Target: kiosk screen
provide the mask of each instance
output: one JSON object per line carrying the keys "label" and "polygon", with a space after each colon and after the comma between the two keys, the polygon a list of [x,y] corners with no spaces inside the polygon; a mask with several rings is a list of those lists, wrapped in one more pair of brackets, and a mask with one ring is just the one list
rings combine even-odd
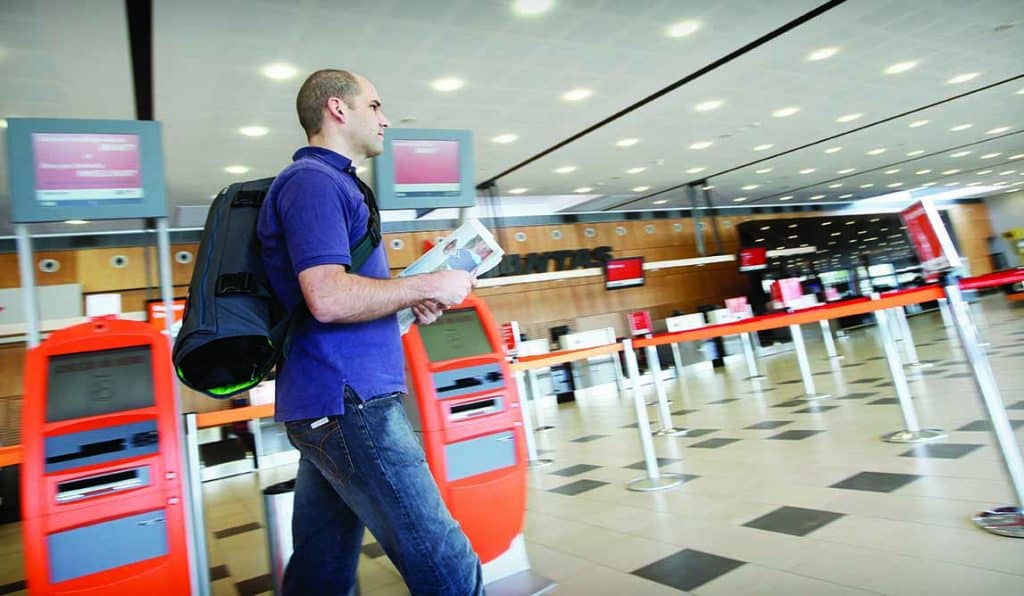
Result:
{"label": "kiosk screen", "polygon": [[488,339],[474,308],[447,311],[436,323],[418,327],[421,337],[429,358],[433,363],[495,352]]}
{"label": "kiosk screen", "polygon": [[87,417],[152,406],[154,402],[151,352],[149,346],[142,346],[55,356],[50,359],[49,368],[46,417],[48,422]]}

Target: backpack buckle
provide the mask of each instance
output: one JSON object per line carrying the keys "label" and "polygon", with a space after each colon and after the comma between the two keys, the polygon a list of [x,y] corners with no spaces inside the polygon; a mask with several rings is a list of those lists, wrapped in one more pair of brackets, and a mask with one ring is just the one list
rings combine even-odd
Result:
{"label": "backpack buckle", "polygon": [[237,273],[221,274],[217,279],[215,291],[217,295],[236,294],[252,294],[256,292],[258,288],[257,284],[250,273],[246,272]]}

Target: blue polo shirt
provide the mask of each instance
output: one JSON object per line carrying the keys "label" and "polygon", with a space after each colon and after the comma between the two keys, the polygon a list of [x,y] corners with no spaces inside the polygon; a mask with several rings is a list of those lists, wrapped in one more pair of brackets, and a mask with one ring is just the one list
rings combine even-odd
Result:
{"label": "blue polo shirt", "polygon": [[[286,308],[293,309],[303,300],[297,277],[300,271],[323,264],[351,265],[350,251],[365,235],[370,213],[355,179],[355,170],[348,158],[323,147],[304,147],[293,154],[293,162],[276,177],[261,208],[257,229],[263,261],[272,290]],[[295,329],[287,356],[277,375],[275,418],[280,421],[300,420],[344,413],[344,388],[349,385],[363,400],[405,390],[404,357],[396,315],[391,315],[373,321],[348,324],[322,324],[311,316],[303,317]],[[391,277],[382,242],[358,272],[361,276],[382,279]]]}

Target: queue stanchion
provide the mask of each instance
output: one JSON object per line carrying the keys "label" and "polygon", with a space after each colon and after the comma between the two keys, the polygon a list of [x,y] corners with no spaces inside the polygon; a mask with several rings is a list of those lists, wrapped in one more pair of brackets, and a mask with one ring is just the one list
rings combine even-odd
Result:
{"label": "queue stanchion", "polygon": [[673,358],[673,363],[676,375],[677,382],[681,383],[683,378],[684,372],[680,347],[678,343],[672,343],[671,347]]}
{"label": "queue stanchion", "polygon": [[532,400],[536,421],[535,431],[547,430],[554,427],[545,424],[542,409],[542,401],[543,396],[539,389],[537,373],[535,369],[530,369],[525,372]]}
{"label": "queue stanchion", "polygon": [[993,429],[1009,477],[1017,500],[1017,505],[995,508],[977,514],[973,519],[975,524],[989,532],[1003,536],[1024,538],[1024,462],[997,385],[987,356],[979,344],[979,337],[970,315],[968,304],[963,298],[956,276],[949,276],[943,284],[958,337]]}
{"label": "queue stanchion", "polygon": [[649,345],[645,347],[647,358],[648,366],[652,373],[656,392],[660,426],[659,430],[653,432],[652,434],[658,436],[682,436],[689,432],[685,429],[678,429],[673,427],[667,394],[661,374],[660,360],[657,351],[657,346]]}
{"label": "queue stanchion", "polygon": [[[553,460],[545,458],[540,458],[537,453],[536,442],[530,414],[528,410],[528,399],[520,399],[520,405],[521,415],[527,451],[528,460],[528,467],[533,468],[546,466],[552,464]],[[527,385],[524,381],[524,373],[518,369],[514,374],[517,386],[521,396],[528,394],[529,390]]]}
{"label": "queue stanchion", "polygon": [[803,399],[808,400],[816,400],[830,397],[829,394],[818,393],[815,387],[802,333],[801,326],[797,324],[789,325],[789,328],[797,354],[798,363],[805,392]]}
{"label": "queue stanchion", "polygon": [[953,319],[950,313],[948,302],[946,298],[939,298],[937,302],[939,306],[940,316],[944,326],[947,330],[953,328]]}
{"label": "queue stanchion", "polygon": [[186,483],[190,513],[188,522],[190,527],[192,552],[194,556],[191,579],[193,592],[199,596],[207,596],[211,593],[202,488],[200,451],[198,433],[198,419],[195,411],[184,415],[185,428],[184,441]]}
{"label": "queue stanchion", "polygon": [[[662,474],[659,470],[651,434],[650,423],[639,383],[634,383],[632,387],[633,399],[642,449],[645,463],[646,475],[636,478],[626,483],[627,490],[642,492],[651,492],[663,490],[681,485],[684,479],[682,475],[669,473]],[[639,377],[639,369],[631,339],[625,339],[622,344],[628,372],[631,377],[635,379]]]}
{"label": "queue stanchion", "polygon": [[885,354],[905,425],[905,429],[883,435],[883,441],[897,443],[919,443],[938,439],[947,436],[941,429],[921,429],[916,415],[902,363],[891,331],[888,310],[882,309],[874,312],[874,314]]}
{"label": "queue stanchion", "polygon": [[908,320],[902,306],[891,309],[903,339],[903,344],[907,359],[905,366],[912,368],[916,370],[933,366],[931,363],[923,363],[919,360],[913,336],[910,329]]}
{"label": "queue stanchion", "polygon": [[622,369],[622,363],[617,353],[613,353],[611,356],[613,360],[613,366],[615,374],[617,390],[620,394],[626,390],[625,378]]}
{"label": "queue stanchion", "polygon": [[757,367],[751,340],[748,332],[739,334],[748,370],[748,377],[744,380],[749,380],[753,381],[766,379],[765,375],[760,374]]}
{"label": "queue stanchion", "polygon": [[845,357],[837,352],[836,346],[831,324],[831,320],[826,319],[822,319],[819,323],[822,333],[827,355],[830,360],[839,360]]}

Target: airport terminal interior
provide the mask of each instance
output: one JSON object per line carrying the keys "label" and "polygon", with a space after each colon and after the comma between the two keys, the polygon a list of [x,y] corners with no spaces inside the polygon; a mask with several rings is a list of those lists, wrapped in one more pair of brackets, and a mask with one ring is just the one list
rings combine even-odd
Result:
{"label": "airport terminal interior", "polygon": [[[680,1],[487,0],[125,1],[18,0],[0,3],[0,418],[0,594],[277,594],[291,545],[292,484],[300,458],[274,414],[276,373],[241,384],[201,385],[192,374],[205,358],[179,359],[207,297],[218,210],[261,205],[269,183],[237,184],[276,176],[306,140],[295,113],[298,87],[317,68],[346,68],[373,81],[388,119],[380,155],[353,170],[380,207],[381,245],[392,276],[460,267],[479,275],[472,295],[431,325],[411,325],[402,340],[409,391],[403,402],[441,495],[480,557],[488,595],[1024,595],[1024,80],[1024,4],[1014,0],[884,2],[880,0]],[[417,594],[369,531],[357,563],[359,595]],[[216,295],[250,291],[242,273],[219,270]]]}

